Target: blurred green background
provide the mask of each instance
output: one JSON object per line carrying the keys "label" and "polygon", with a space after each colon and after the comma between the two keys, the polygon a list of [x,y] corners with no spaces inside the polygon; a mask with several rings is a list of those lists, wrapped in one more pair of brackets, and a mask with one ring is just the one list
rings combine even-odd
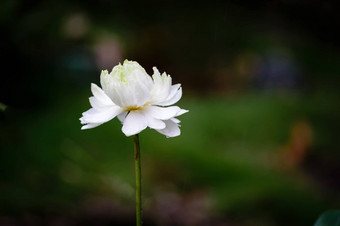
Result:
{"label": "blurred green background", "polygon": [[0,89],[0,225],[134,225],[135,204],[134,183],[133,139],[122,134],[120,122],[116,119],[92,130],[80,131],[79,116],[89,108],[90,83],[100,83],[100,69],[110,69],[125,59],[136,60],[151,74],[153,65],[171,75],[174,83],[182,83],[184,94],[178,105],[191,111],[180,117],[182,135],[176,138],[168,139],[149,128],[140,135],[142,152],[144,225],[192,225],[243,226],[312,225],[323,211],[340,208],[339,89],[340,82],[339,5],[328,1],[239,1],[181,3],[173,1],[150,1],[146,2],[98,0],[94,1],[36,1],[2,0],[0,4],[1,51],[0,58],[2,72]]}

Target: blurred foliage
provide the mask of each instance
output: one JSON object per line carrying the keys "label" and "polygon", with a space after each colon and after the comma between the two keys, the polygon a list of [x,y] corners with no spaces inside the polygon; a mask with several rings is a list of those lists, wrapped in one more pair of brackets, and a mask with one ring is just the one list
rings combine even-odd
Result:
{"label": "blurred foliage", "polygon": [[92,130],[80,131],[79,116],[89,108],[90,82],[99,83],[100,69],[108,69],[125,59],[136,60],[150,73],[153,65],[172,75],[174,83],[181,82],[185,94],[179,105],[191,111],[182,117],[182,136],[169,140],[149,129],[141,134],[145,217],[145,225],[312,225],[319,214],[327,209],[338,209],[340,204],[339,131],[340,126],[339,89],[339,20],[338,5],[327,1],[300,2],[296,1],[265,1],[257,2],[217,1],[188,3],[169,1],[160,2],[106,1],[36,1],[2,0],[0,4],[0,12],[2,81],[0,87],[0,225],[134,225],[134,188],[133,141],[122,134],[118,119]]}
{"label": "blurred foliage", "polygon": [[[304,225],[306,221],[311,224],[322,210],[331,206],[336,206],[339,201],[337,193],[338,183],[332,186],[323,183],[314,172],[314,168],[323,164],[328,158],[308,159],[314,155],[325,155],[332,151],[323,147],[329,142],[317,134],[323,134],[329,139],[336,139],[335,134],[327,134],[319,124],[313,123],[315,115],[325,116],[323,111],[313,110],[315,102],[293,96],[271,96],[258,94],[249,96],[229,97],[186,98],[179,104],[191,110],[189,115],[181,117],[183,123],[181,136],[174,139],[167,139],[154,131],[148,130],[141,135],[144,195],[150,206],[146,206],[144,214],[147,216],[154,211],[161,211],[154,206],[157,195],[168,192],[173,192],[182,195],[198,192],[213,203],[218,214],[227,210],[228,219],[243,222],[256,220],[264,224],[277,221],[284,225]],[[109,199],[116,199],[133,209],[134,194],[133,147],[132,139],[126,137],[120,132],[121,126],[118,120],[114,120],[94,130],[80,131],[77,119],[79,115],[78,109],[85,110],[88,104],[83,95],[71,97],[63,102],[63,108],[59,108],[61,103],[56,103],[46,112],[38,111],[8,122],[1,130],[1,143],[6,144],[1,161],[2,182],[1,194],[7,194],[1,197],[2,211],[17,212],[50,206],[58,213],[58,208],[75,208],[86,200],[97,196]],[[290,164],[288,156],[296,150],[290,146],[290,134],[294,125],[303,121],[313,132],[316,139],[303,155],[298,165]],[[331,164],[320,169],[321,173],[328,174],[336,163],[337,159],[331,159]],[[15,117],[15,112],[7,112],[6,117]],[[302,140],[305,134],[297,134]]]}

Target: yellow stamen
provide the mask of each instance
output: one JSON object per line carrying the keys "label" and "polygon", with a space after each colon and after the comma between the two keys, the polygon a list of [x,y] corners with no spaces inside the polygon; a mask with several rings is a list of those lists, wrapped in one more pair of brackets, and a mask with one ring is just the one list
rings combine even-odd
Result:
{"label": "yellow stamen", "polygon": [[139,107],[135,105],[133,106],[129,106],[125,107],[126,111],[135,111],[143,109],[141,108],[143,107]]}

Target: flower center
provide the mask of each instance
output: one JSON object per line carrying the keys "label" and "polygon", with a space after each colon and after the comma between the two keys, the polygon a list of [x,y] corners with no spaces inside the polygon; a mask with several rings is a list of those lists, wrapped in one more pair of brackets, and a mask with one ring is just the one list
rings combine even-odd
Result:
{"label": "flower center", "polygon": [[131,106],[129,106],[125,107],[126,111],[135,111],[140,110],[143,108],[141,106],[139,107],[135,105]]}

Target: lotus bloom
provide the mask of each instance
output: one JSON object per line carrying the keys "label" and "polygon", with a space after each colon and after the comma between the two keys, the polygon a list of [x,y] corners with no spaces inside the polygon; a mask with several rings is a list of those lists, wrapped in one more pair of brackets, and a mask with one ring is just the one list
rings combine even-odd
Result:
{"label": "lotus bloom", "polygon": [[161,74],[154,66],[152,79],[137,62],[125,60],[123,65],[120,64],[114,67],[110,74],[107,70],[101,71],[101,83],[102,89],[95,84],[91,84],[91,90],[93,94],[89,99],[92,108],[82,114],[80,120],[82,124],[86,124],[80,129],[88,129],[96,127],[116,117],[121,121],[123,125],[122,130],[125,135],[129,136],[137,134],[148,127],[157,131],[169,137],[174,137],[180,135],[179,121],[176,117],[188,112],[176,106],[170,106],[179,101],[182,95],[181,84],[172,85],[172,80],[170,76],[165,73]]}

